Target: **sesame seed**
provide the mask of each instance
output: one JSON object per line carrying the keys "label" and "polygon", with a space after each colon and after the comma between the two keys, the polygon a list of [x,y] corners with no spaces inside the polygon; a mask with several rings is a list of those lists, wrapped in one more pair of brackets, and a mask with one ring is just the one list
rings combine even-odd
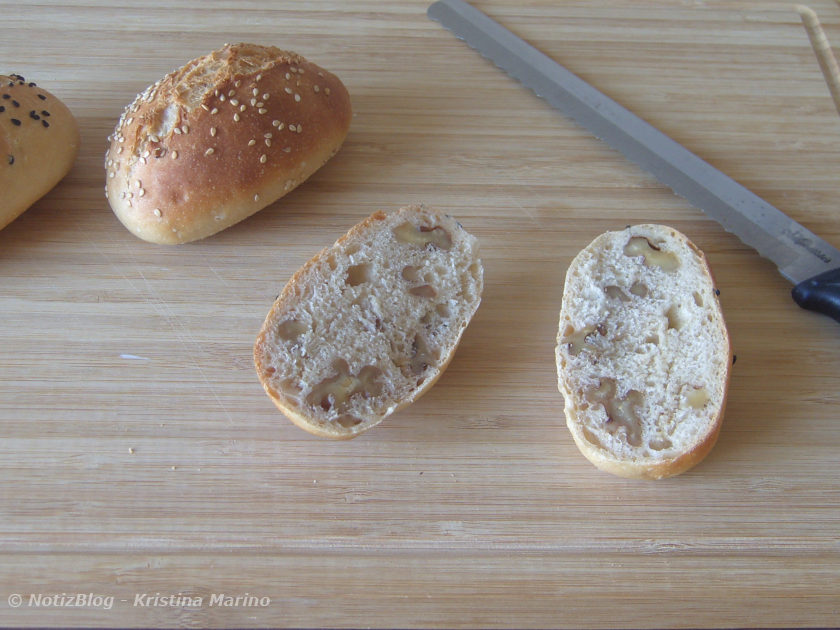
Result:
{"label": "sesame seed", "polygon": [[175,134],[180,135],[182,134],[182,132],[181,128],[177,127],[176,126],[173,130]]}
{"label": "sesame seed", "polygon": [[254,139],[252,139],[248,142],[248,146],[254,146],[256,144],[256,140]]}
{"label": "sesame seed", "polygon": [[213,137],[215,137],[217,133],[217,129],[215,127],[211,127],[210,130],[210,135]]}
{"label": "sesame seed", "polygon": [[292,89],[288,87],[285,87],[284,89],[286,93],[291,94],[293,93]]}
{"label": "sesame seed", "polygon": [[214,148],[210,147],[212,148],[208,148],[205,152],[205,156],[209,156],[213,154],[214,152]]}
{"label": "sesame seed", "polygon": [[223,93],[222,95],[219,96],[219,100],[223,102],[227,99],[226,98]]}
{"label": "sesame seed", "polygon": [[285,78],[286,80],[290,80],[291,78],[291,76],[289,72],[285,73]]}
{"label": "sesame seed", "polygon": [[257,194],[254,195],[254,200],[255,202],[259,201],[259,195]]}
{"label": "sesame seed", "polygon": [[228,97],[232,97],[235,95],[235,91],[236,90],[232,89],[227,93]]}
{"label": "sesame seed", "polygon": [[11,121],[15,126],[19,126],[22,124],[20,120],[13,118],[12,117]]}
{"label": "sesame seed", "polygon": [[152,153],[148,150],[146,150],[142,155],[142,157],[148,158],[151,154]]}
{"label": "sesame seed", "polygon": [[301,101],[301,97],[300,94],[296,93],[295,92],[294,99],[296,102],[300,102]]}
{"label": "sesame seed", "polygon": [[149,138],[151,142],[157,143],[160,141],[158,136],[154,135],[150,135]]}
{"label": "sesame seed", "polygon": [[210,108],[205,104],[203,102],[200,106],[206,111],[209,111]]}
{"label": "sesame seed", "polygon": [[142,185],[141,180],[136,180],[135,185],[138,188],[142,188]]}
{"label": "sesame seed", "polygon": [[264,153],[260,158],[260,163],[264,163],[267,161],[267,157]]}
{"label": "sesame seed", "polygon": [[211,115],[214,115],[218,113],[218,108],[215,107],[210,111]]}
{"label": "sesame seed", "polygon": [[162,213],[160,209],[159,208],[155,208],[153,211],[154,215],[157,217],[161,217],[162,215]]}
{"label": "sesame seed", "polygon": [[133,117],[129,117],[125,122],[126,125],[131,125],[133,121]]}
{"label": "sesame seed", "polygon": [[258,88],[254,87],[252,90],[252,94],[253,96],[257,96],[259,93],[259,92]]}
{"label": "sesame seed", "polygon": [[325,93],[328,97],[330,94],[330,88],[326,87],[324,90]]}
{"label": "sesame seed", "polygon": [[296,126],[293,124],[289,124],[288,127],[290,131],[295,132],[296,130]]}
{"label": "sesame seed", "polygon": [[259,82],[261,80],[262,76],[261,74],[257,74],[257,76],[255,78],[255,82]]}
{"label": "sesame seed", "polygon": [[261,114],[265,114],[267,113],[267,109],[263,108],[259,108],[261,109],[258,109],[258,113]]}
{"label": "sesame seed", "polygon": [[251,98],[250,101],[251,106],[256,106],[257,100],[256,102],[256,98]]}
{"label": "sesame seed", "polygon": [[181,127],[183,133],[185,134],[189,133],[189,128],[187,125],[183,125],[182,128]]}
{"label": "sesame seed", "polygon": [[110,172],[109,173],[109,178],[113,178],[115,177],[115,173],[116,172],[112,171]]}
{"label": "sesame seed", "polygon": [[271,140],[267,138],[266,137],[265,141],[264,141],[266,146],[269,147],[271,146]]}
{"label": "sesame seed", "polygon": [[259,108],[265,107],[264,106],[264,102],[260,101],[258,101],[255,106]]}
{"label": "sesame seed", "polygon": [[273,136],[273,134],[269,132],[264,134],[264,138],[272,138]]}
{"label": "sesame seed", "polygon": [[290,153],[291,151],[291,147],[286,147],[282,149],[285,153]]}
{"label": "sesame seed", "polygon": [[141,157],[140,160],[141,164],[147,164],[147,159],[145,157]]}
{"label": "sesame seed", "polygon": [[234,84],[235,87],[240,87],[241,83],[240,79],[239,81],[238,79]]}
{"label": "sesame seed", "polygon": [[318,85],[314,85],[313,88],[314,92],[317,93],[320,91],[320,87]]}
{"label": "sesame seed", "polygon": [[173,150],[171,154],[172,159],[177,159],[178,157],[178,152]]}
{"label": "sesame seed", "polygon": [[240,109],[240,112],[244,112],[246,110],[247,106],[244,104],[242,104],[239,109]]}
{"label": "sesame seed", "polygon": [[236,99],[230,99],[230,103],[235,106],[237,106],[239,105],[239,101]]}
{"label": "sesame seed", "polygon": [[138,192],[138,196],[141,197],[143,197],[145,194],[145,189],[143,189],[141,188]]}
{"label": "sesame seed", "polygon": [[38,98],[42,100],[46,100],[47,97],[43,94],[38,94]]}
{"label": "sesame seed", "polygon": [[282,123],[278,120],[274,120],[273,119],[272,124],[274,127],[279,127]]}
{"label": "sesame seed", "polygon": [[297,126],[297,132],[298,134],[302,133],[302,124],[299,123]]}
{"label": "sesame seed", "polygon": [[239,113],[235,113],[233,117],[233,120],[236,122],[238,122],[240,119]]}
{"label": "sesame seed", "polygon": [[264,100],[268,100],[270,95],[268,93],[264,93],[262,96],[263,101]]}

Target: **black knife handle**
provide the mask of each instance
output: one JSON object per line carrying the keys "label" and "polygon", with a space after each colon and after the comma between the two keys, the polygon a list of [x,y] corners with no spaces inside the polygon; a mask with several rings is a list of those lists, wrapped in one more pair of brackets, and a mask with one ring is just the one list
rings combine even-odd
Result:
{"label": "black knife handle", "polygon": [[820,274],[797,284],[792,291],[793,299],[800,307],[827,315],[840,322],[840,267]]}

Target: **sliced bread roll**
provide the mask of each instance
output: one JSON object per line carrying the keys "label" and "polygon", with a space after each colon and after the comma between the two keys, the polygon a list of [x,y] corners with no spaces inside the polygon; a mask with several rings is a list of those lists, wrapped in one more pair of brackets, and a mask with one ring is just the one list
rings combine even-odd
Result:
{"label": "sliced bread roll", "polygon": [[295,53],[268,46],[241,43],[230,45],[195,59],[150,86],[127,107],[116,126],[105,160],[107,198],[118,219],[139,238],[159,244],[178,244],[205,238],[246,218],[285,195],[307,179],[338,151],[348,132],[352,115],[349,95],[339,78]]}
{"label": "sliced bread roll", "polygon": [[0,229],[6,226],[48,192],[69,172],[75,161],[81,142],[77,123],[71,112],[61,101],[38,85],[17,74],[0,75]]}
{"label": "sliced bread roll", "polygon": [[640,225],[599,236],[572,261],[567,273],[560,316],[556,354],[559,388],[565,398],[566,423],[580,451],[598,468],[623,477],[657,479],[677,475],[695,465],[709,453],[717,438],[725,405],[731,362],[730,342],[711,273],[703,253],[681,233],[662,225]]}
{"label": "sliced bread roll", "polygon": [[263,386],[278,408],[298,426],[316,435],[341,439],[352,438],[376,425],[392,413],[416,400],[434,384],[451,360],[464,331],[480,303],[484,275],[476,241],[454,218],[420,206],[410,206],[388,215],[377,211],[297,271],[274,303],[257,338],[254,350],[256,369]]}

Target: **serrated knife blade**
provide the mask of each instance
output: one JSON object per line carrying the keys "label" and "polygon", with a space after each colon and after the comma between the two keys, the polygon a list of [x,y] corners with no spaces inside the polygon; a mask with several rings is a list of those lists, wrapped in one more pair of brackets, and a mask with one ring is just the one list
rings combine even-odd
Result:
{"label": "serrated knife blade", "polygon": [[439,0],[429,7],[427,16],[438,22],[550,104],[630,159],[737,236],[745,243],[776,264],[783,276],[794,284],[793,297],[800,306],[824,313],[840,321],[840,251],[793,220],[785,214],[583,80],[463,0]]}

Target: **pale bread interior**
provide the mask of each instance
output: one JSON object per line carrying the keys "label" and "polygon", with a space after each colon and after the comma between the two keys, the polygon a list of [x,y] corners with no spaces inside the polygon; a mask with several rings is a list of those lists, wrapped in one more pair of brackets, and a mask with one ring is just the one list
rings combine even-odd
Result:
{"label": "pale bread interior", "polygon": [[483,274],[476,240],[452,218],[416,205],[391,214],[376,213],[312,260],[295,275],[279,297],[267,319],[254,351],[258,370],[269,394],[291,418],[314,433],[346,438],[369,428],[397,409],[414,400],[436,380],[449,361],[481,298]]}
{"label": "pale bread interior", "polygon": [[560,388],[566,398],[567,419],[579,445],[590,459],[611,459],[644,467],[675,460],[705,441],[719,421],[726,394],[730,356],[728,336],[713,281],[702,253],[680,233],[666,226],[642,225],[600,235],[576,257],[568,270],[559,327],[557,357]]}

